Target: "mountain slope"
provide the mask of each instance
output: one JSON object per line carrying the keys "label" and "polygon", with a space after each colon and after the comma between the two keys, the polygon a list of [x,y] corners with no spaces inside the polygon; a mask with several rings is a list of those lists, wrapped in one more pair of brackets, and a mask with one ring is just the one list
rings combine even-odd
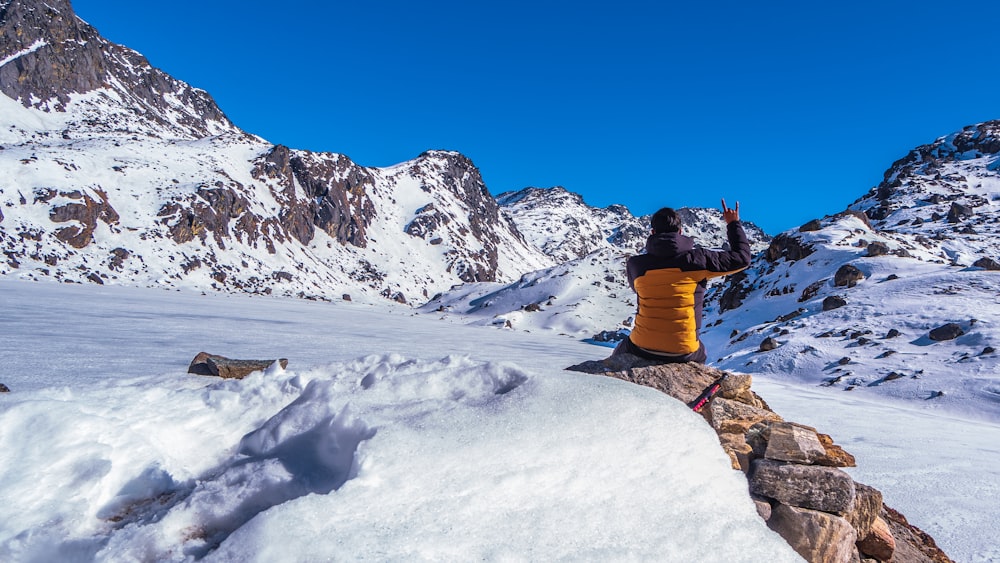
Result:
{"label": "mountain slope", "polygon": [[139,53],[106,40],[91,26],[74,15],[69,0],[8,0],[0,5],[0,92],[28,107],[42,110],[61,123],[59,134],[72,138],[85,134],[103,133],[118,136],[137,134],[189,140],[238,130],[226,117],[207,93],[175,79],[156,69]]}
{"label": "mountain slope", "polygon": [[[1000,410],[1000,358],[995,351],[1000,343],[1000,239],[1000,135],[1000,122],[986,122],[960,131],[914,150],[887,170],[884,181],[851,205],[847,212],[823,218],[777,236],[768,250],[757,256],[751,268],[714,294],[716,306],[707,320],[712,327],[704,334],[712,357],[720,366],[796,379],[833,388],[928,401],[928,406],[939,405],[976,412]],[[778,348],[762,352],[759,345],[770,336]],[[946,336],[932,330],[946,326],[954,333]]]}
{"label": "mountain slope", "polygon": [[323,299],[355,297],[422,303],[431,295],[466,281],[511,281],[527,271],[550,266],[555,262],[527,243],[499,210],[472,161],[456,153],[432,150],[407,163],[383,169],[363,167],[338,154],[300,151],[270,144],[233,126],[206,93],[167,76],[135,52],[108,42],[73,14],[68,2],[13,0],[0,5],[0,216],[0,273],[32,279],[47,277],[74,282],[113,283],[292,295]]}

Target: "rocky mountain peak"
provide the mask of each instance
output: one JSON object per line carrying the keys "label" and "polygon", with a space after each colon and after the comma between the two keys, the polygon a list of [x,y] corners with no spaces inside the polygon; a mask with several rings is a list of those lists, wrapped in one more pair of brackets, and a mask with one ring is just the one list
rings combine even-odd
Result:
{"label": "rocky mountain peak", "polygon": [[72,110],[74,120],[66,130],[79,134],[85,130],[90,133],[127,132],[142,133],[171,138],[200,138],[225,132],[239,132],[207,93],[183,83],[152,67],[146,58],[131,49],[108,42],[91,26],[76,16],[68,0],[11,0],[0,6],[0,92],[28,107],[63,113]]}
{"label": "rocky mountain peak", "polygon": [[[560,262],[577,259],[601,249],[612,249],[628,253],[642,252],[649,234],[649,216],[636,217],[623,205],[612,205],[605,208],[593,207],[585,203],[580,195],[558,186],[550,188],[529,187],[515,192],[508,192],[498,195],[497,201],[529,241]],[[685,226],[685,234],[693,237],[699,245],[710,247],[721,247],[725,242],[725,225],[718,210],[695,208],[679,208],[678,212]],[[760,229],[751,223],[744,222],[754,251],[765,248],[770,238]]]}

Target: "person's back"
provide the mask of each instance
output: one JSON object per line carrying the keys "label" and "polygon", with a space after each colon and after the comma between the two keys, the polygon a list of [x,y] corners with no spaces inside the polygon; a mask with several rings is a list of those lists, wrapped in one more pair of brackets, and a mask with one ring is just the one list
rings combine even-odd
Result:
{"label": "person's back", "polygon": [[628,353],[648,359],[665,362],[705,362],[707,354],[697,335],[701,327],[703,301],[708,279],[740,271],[749,265],[751,256],[748,240],[740,222],[738,202],[734,209],[727,209],[723,199],[723,217],[727,224],[727,233],[730,249],[721,251],[710,250],[695,246],[693,239],[684,235],[679,217],[673,209],[665,208],[658,211],[651,220],[652,234],[647,241],[646,254],[630,257],[626,264],[629,282],[638,295],[638,311],[632,333],[615,349],[615,354]]}

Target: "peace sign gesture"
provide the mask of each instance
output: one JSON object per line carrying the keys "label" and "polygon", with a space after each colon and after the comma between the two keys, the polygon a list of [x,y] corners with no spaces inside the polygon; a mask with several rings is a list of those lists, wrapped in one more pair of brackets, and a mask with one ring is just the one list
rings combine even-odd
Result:
{"label": "peace sign gesture", "polygon": [[736,202],[735,208],[731,209],[727,208],[726,203],[724,199],[721,200],[722,205],[723,219],[727,224],[736,221],[740,221],[739,212],[739,201]]}

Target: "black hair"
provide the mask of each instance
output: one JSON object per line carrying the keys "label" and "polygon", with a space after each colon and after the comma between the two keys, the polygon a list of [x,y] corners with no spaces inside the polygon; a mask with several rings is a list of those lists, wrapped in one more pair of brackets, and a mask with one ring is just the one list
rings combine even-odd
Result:
{"label": "black hair", "polygon": [[678,214],[673,208],[665,207],[654,213],[651,219],[651,226],[654,234],[664,233],[679,232],[681,227],[681,220]]}

